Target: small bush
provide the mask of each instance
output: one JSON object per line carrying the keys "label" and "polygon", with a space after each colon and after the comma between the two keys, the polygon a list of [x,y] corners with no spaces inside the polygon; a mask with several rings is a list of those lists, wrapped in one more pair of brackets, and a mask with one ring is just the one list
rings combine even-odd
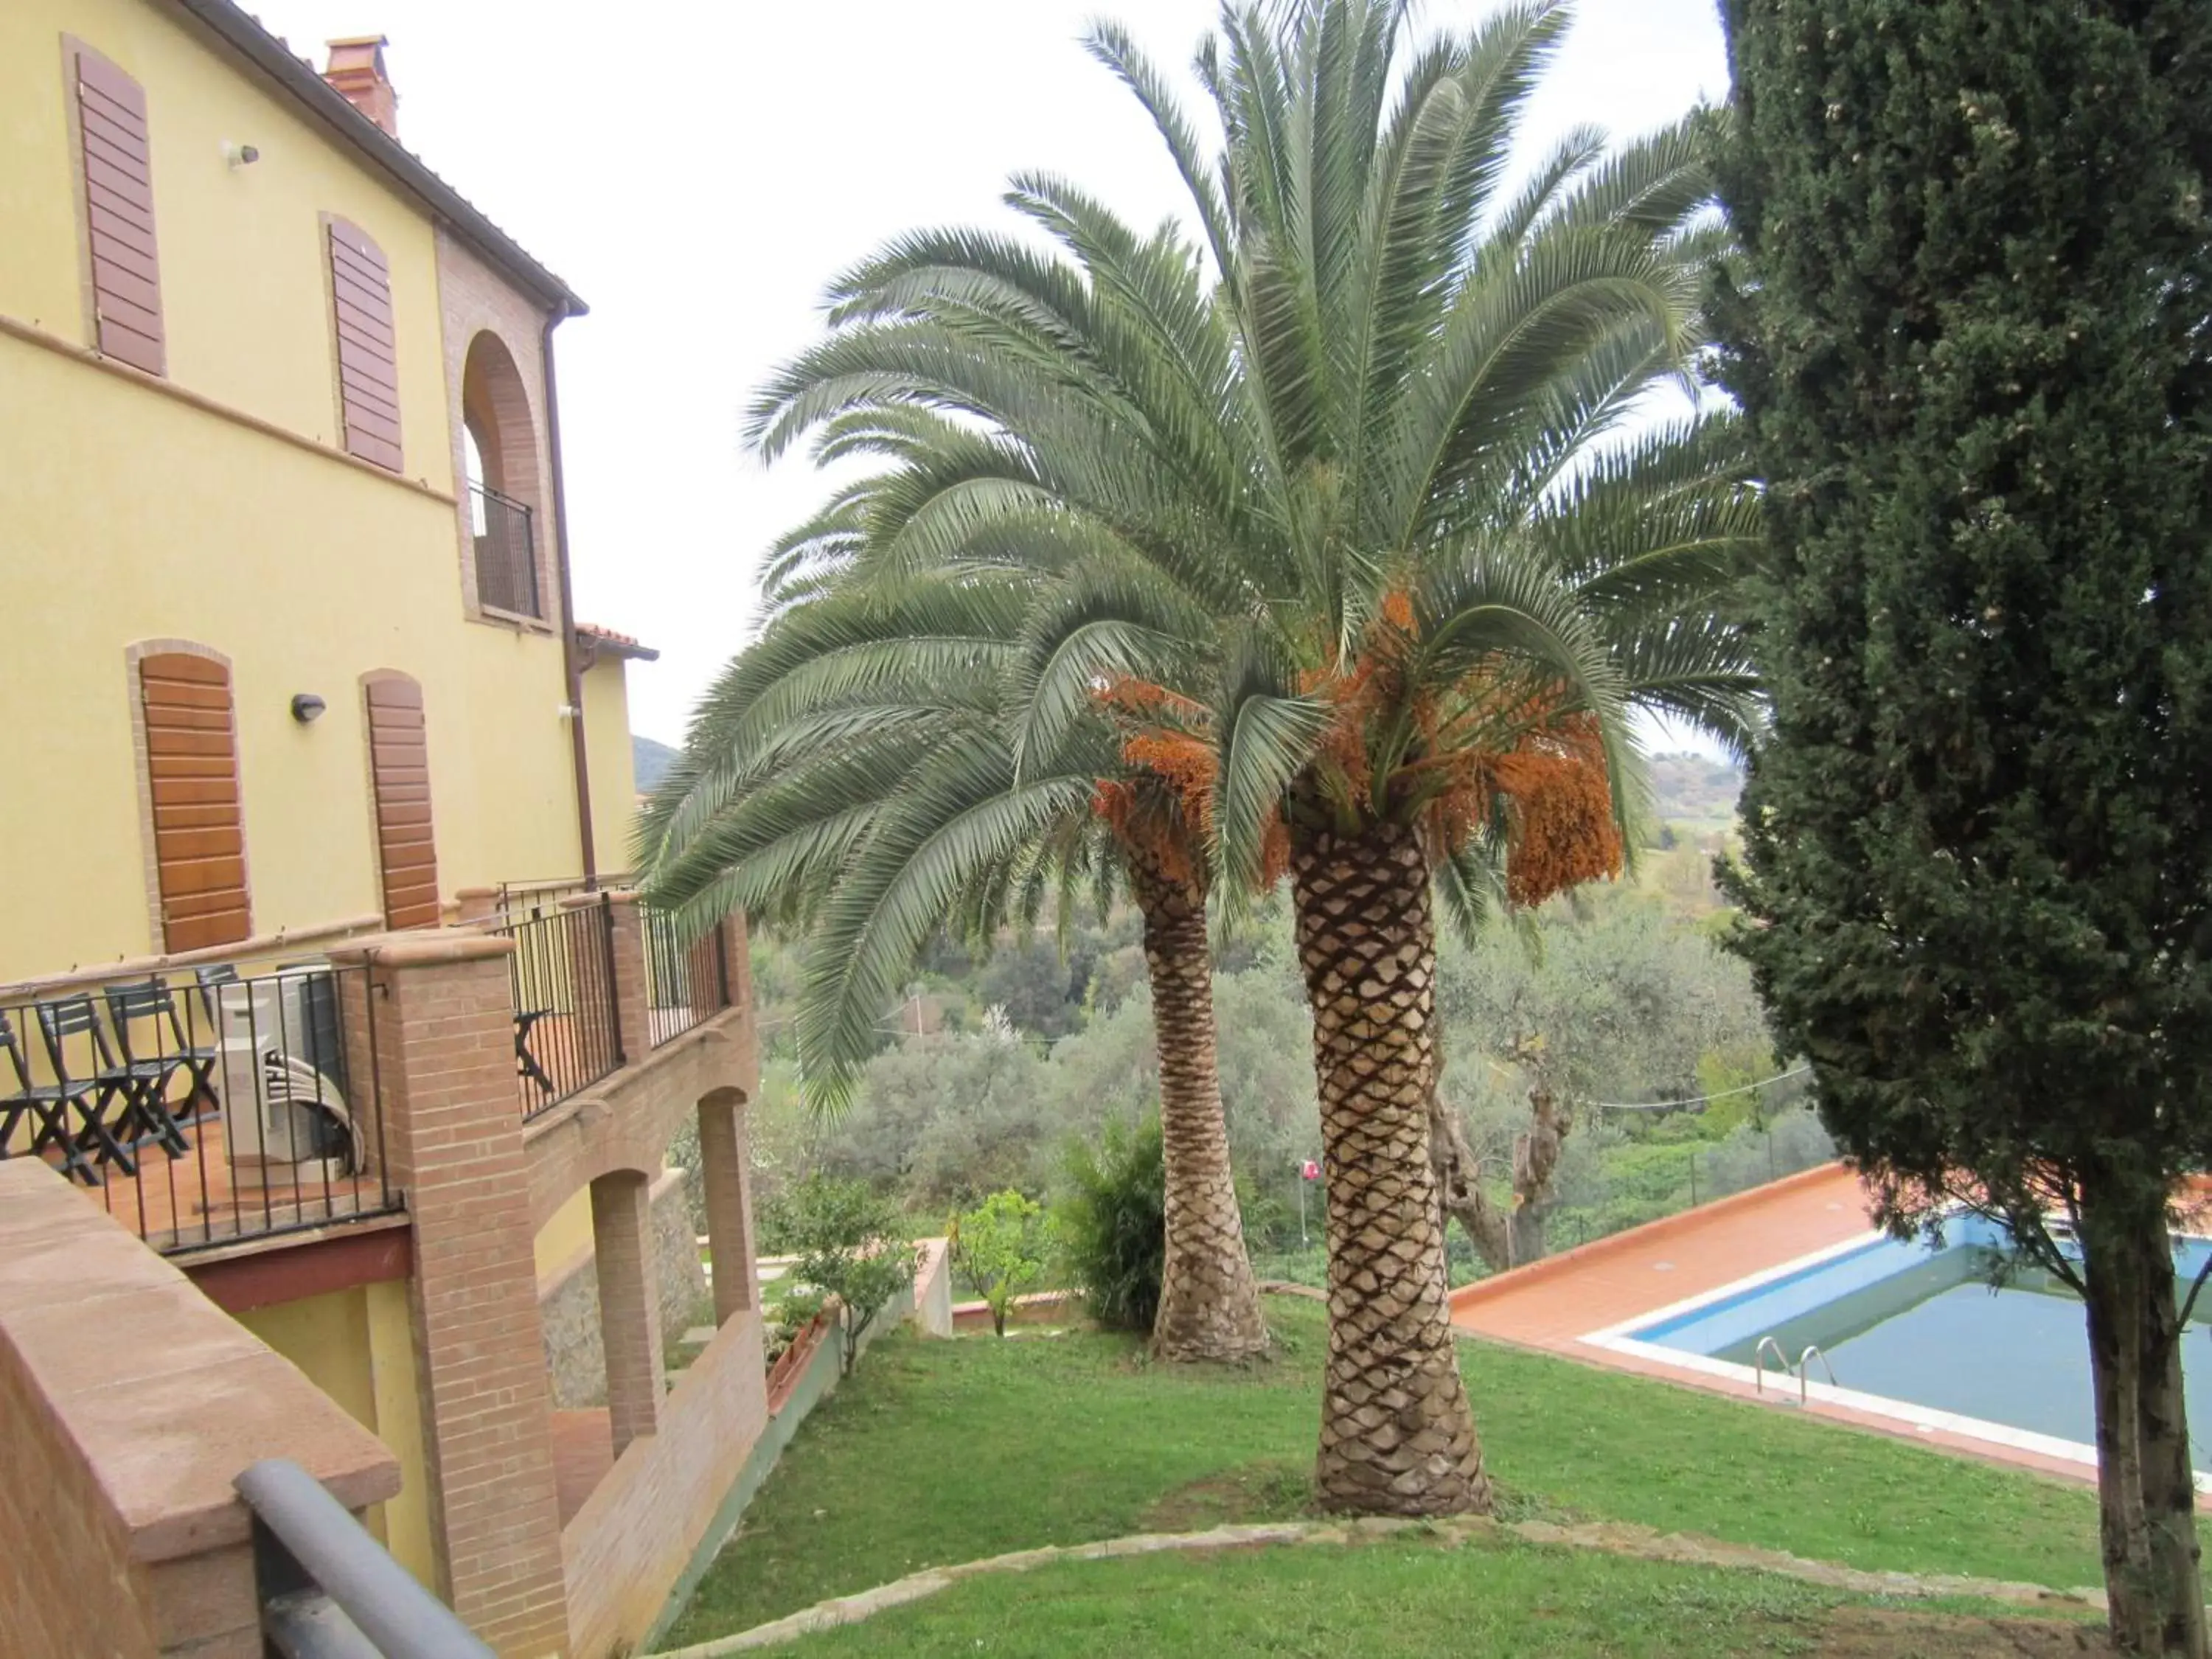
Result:
{"label": "small bush", "polygon": [[919,1256],[915,1246],[904,1240],[897,1208],[863,1182],[834,1181],[817,1173],[796,1185],[787,1197],[787,1219],[791,1242],[798,1257],[792,1272],[796,1280],[836,1296],[841,1305],[841,1369],[849,1375],[861,1336],[885,1305],[912,1284]]}
{"label": "small bush", "polygon": [[767,1309],[763,1336],[765,1364],[771,1369],[821,1312],[826,1297],[820,1291],[809,1289],[794,1290]]}
{"label": "small bush", "polygon": [[1096,1149],[1079,1143],[1067,1153],[1067,1191],[1056,1206],[1053,1223],[1069,1281],[1080,1291],[1092,1316],[1103,1325],[1144,1332],[1151,1331],[1160,1301],[1164,1253],[1164,1172],[1162,1134],[1156,1119],[1132,1130],[1109,1123]]}
{"label": "small bush", "polygon": [[996,1334],[1004,1337],[1008,1313],[1016,1297],[1043,1276],[1048,1244],[1042,1206],[1017,1191],[1006,1190],[994,1194],[977,1207],[954,1218],[948,1229],[951,1261],[960,1278],[988,1304]]}

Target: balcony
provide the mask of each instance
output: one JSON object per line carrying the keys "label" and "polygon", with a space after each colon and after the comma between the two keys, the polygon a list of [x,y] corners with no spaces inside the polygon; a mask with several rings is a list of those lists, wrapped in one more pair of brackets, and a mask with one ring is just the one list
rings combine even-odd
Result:
{"label": "balcony", "polygon": [[[560,880],[464,890],[453,925],[392,933],[333,923],[317,959],[280,940],[62,975],[0,988],[8,1036],[0,1062],[0,1229],[70,1212],[120,1246],[102,1256],[181,1270],[220,1307],[274,1308],[361,1287],[367,1366],[414,1364],[417,1387],[394,1394],[439,1486],[413,1547],[431,1553],[453,1609],[500,1652],[605,1652],[641,1643],[769,1430],[750,1212],[745,1111],[759,1085],[742,917],[725,917],[696,939],[624,891]],[[551,1348],[573,1359],[580,1333],[547,1318],[539,1243],[581,1212],[589,1230],[601,1407],[557,1413]],[[678,1134],[690,1145],[702,1228],[684,1206],[672,1254],[653,1205]],[[714,1334],[672,1375],[661,1329],[664,1285]],[[586,1480],[564,1487],[557,1426],[584,1417],[597,1461]],[[369,1313],[374,1285],[405,1281],[407,1317],[393,1327]],[[155,1264],[91,1212],[93,1204],[171,1261]]]}
{"label": "balcony", "polygon": [[526,1122],[612,1076],[617,1071],[733,1006],[726,930],[716,927],[695,942],[685,939],[674,915],[635,905],[642,946],[643,1019],[625,1025],[618,986],[622,979],[616,906],[607,890],[562,880],[502,886],[487,929],[514,942],[509,960],[519,1091]]}
{"label": "balcony", "polygon": [[[405,1196],[387,1149],[378,999],[370,994],[367,965],[290,952],[284,960],[144,962],[100,974],[65,975],[21,994],[0,994],[0,1157],[42,1158],[154,1249],[179,1257],[404,1212]],[[668,1044],[737,1006],[728,928],[687,940],[673,918],[576,879],[510,884],[494,890],[473,928],[507,939],[517,1111],[529,1125],[588,1091],[633,1093],[634,1077]]]}
{"label": "balcony", "polygon": [[33,1157],[46,1161],[158,1251],[178,1256],[398,1212],[404,1203],[389,1175],[373,1003],[362,968],[295,962],[269,968],[227,963],[101,981],[69,981],[0,1004],[0,1158]]}
{"label": "balcony", "polygon": [[483,484],[471,482],[469,486],[477,599],[483,608],[538,619],[544,617],[531,507]]}

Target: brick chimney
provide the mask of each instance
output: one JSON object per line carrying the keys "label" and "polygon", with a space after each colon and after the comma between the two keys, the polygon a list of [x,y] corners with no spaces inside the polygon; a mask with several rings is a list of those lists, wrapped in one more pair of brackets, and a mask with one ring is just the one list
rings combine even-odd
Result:
{"label": "brick chimney", "polygon": [[388,42],[384,36],[365,36],[328,40],[329,59],[322,77],[387,134],[397,138],[397,94],[386,73],[382,50]]}

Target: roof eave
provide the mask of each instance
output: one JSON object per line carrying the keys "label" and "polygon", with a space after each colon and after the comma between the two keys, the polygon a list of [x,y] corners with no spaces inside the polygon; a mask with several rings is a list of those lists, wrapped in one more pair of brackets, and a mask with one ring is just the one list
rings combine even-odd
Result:
{"label": "roof eave", "polygon": [[432,170],[364,114],[252,18],[228,0],[171,0],[290,92],[339,139],[445,221],[483,254],[564,316],[582,316],[589,312],[586,302]]}

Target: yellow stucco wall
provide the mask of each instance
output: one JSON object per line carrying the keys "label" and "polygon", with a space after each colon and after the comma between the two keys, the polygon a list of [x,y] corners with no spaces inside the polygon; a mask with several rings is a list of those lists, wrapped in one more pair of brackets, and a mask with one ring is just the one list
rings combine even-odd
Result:
{"label": "yellow stucco wall", "polygon": [[[337,419],[320,213],[348,217],[380,245],[391,264],[405,475],[452,489],[433,230],[427,216],[354,161],[285,95],[242,72],[235,58],[168,8],[137,0],[12,0],[0,9],[0,310],[83,344],[91,339],[81,283],[82,254],[62,35],[73,33],[137,80],[145,94],[169,379],[307,436],[333,441]],[[233,168],[224,144],[252,143],[260,159]]]}
{"label": "yellow stucco wall", "polygon": [[535,1239],[535,1264],[537,1281],[541,1295],[551,1282],[592,1253],[595,1243],[590,1202],[590,1188],[579,1187],[539,1231]]}
{"label": "yellow stucco wall", "polygon": [[369,1528],[424,1585],[435,1589],[435,1567],[413,1344],[404,1283],[389,1282],[324,1294],[240,1313],[238,1322],[300,1369],[308,1380],[362,1425],[379,1435],[400,1463],[403,1485],[399,1496],[369,1510]]}
{"label": "yellow stucco wall", "polygon": [[[187,640],[232,660],[253,929],[258,936],[364,915],[380,908],[360,679],[369,670],[401,670],[423,684],[441,889],[571,874],[580,867],[559,639],[465,621],[456,514],[436,494],[453,488],[435,251],[429,219],[173,10],[137,0],[8,0],[0,22],[0,315],[82,344],[88,337],[61,35],[72,33],[116,61],[146,89],[170,382],[312,441],[330,443],[337,426],[319,215],[333,211],[367,228],[392,260],[406,480],[392,478],[297,446],[90,365],[0,332],[0,585],[18,628],[0,668],[0,775],[66,795],[67,811],[10,812],[0,872],[0,982],[156,951],[125,647],[151,639]],[[609,851],[627,847],[629,764],[619,666],[591,676],[595,822]],[[303,727],[288,712],[295,692],[320,695],[329,712]],[[261,160],[234,170],[223,160],[224,142],[252,143]]]}
{"label": "yellow stucco wall", "polygon": [[636,787],[627,709],[625,665],[620,659],[603,658],[583,677],[583,699],[587,735],[587,763],[598,866],[604,872],[626,871],[632,867],[631,842],[635,819]]}

